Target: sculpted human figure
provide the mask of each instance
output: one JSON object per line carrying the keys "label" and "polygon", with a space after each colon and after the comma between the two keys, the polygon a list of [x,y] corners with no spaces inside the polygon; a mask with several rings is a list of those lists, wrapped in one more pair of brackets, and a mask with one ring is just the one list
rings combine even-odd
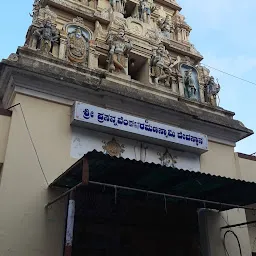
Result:
{"label": "sculpted human figure", "polygon": [[40,8],[40,0],[34,0],[33,6],[33,10],[32,14],[29,15],[32,17],[33,17],[33,21],[37,18]]}
{"label": "sculpted human figure", "polygon": [[144,22],[146,23],[150,23],[150,20],[152,12],[155,10],[155,7],[152,1],[150,0],[140,0],[139,9],[139,19]]}
{"label": "sculpted human figure", "polygon": [[169,58],[169,63],[167,66],[165,63],[165,57],[166,59],[168,53],[167,52],[164,45],[159,45],[158,49],[154,51],[152,56],[151,59],[150,66],[151,64],[151,76],[153,77],[156,84],[159,84],[159,82],[163,82],[166,86],[171,86],[172,81],[171,76],[171,58]]}
{"label": "sculpted human figure", "polygon": [[110,3],[114,11],[117,12],[124,14],[125,14],[125,10],[126,0],[110,0]]}
{"label": "sculpted human figure", "polygon": [[196,93],[197,91],[194,80],[192,76],[192,69],[191,69],[187,71],[185,71],[184,81],[185,89],[184,87],[185,91],[185,96],[188,98],[196,98]]}
{"label": "sculpted human figure", "polygon": [[87,55],[88,43],[88,39],[84,36],[80,27],[77,27],[73,32],[69,33],[68,38],[67,57],[68,55],[69,60],[73,62],[85,64],[86,63]]}
{"label": "sculpted human figure", "polygon": [[209,80],[206,86],[206,102],[208,102],[212,104],[212,105],[216,105],[216,98],[218,94],[220,91],[220,86],[218,82],[216,83],[214,78],[212,75],[209,79]]}
{"label": "sculpted human figure", "polygon": [[41,28],[35,30],[34,34],[39,40],[39,45],[40,43],[39,49],[45,54],[50,54],[52,50],[53,44],[58,42],[59,38],[59,34],[58,31],[53,25],[50,20],[46,20]]}
{"label": "sculpted human figure", "polygon": [[159,22],[159,26],[162,32],[163,36],[169,39],[173,39],[174,27],[174,26],[172,22],[171,18],[168,14],[165,19],[162,21],[161,19]]}
{"label": "sculpted human figure", "polygon": [[122,28],[118,34],[110,37],[108,41],[109,45],[109,49],[108,60],[108,69],[111,73],[112,71],[119,72],[125,74],[127,74],[126,69],[127,68],[126,63],[126,57],[127,59],[129,53],[132,48],[132,44],[130,40],[126,37],[125,32]]}

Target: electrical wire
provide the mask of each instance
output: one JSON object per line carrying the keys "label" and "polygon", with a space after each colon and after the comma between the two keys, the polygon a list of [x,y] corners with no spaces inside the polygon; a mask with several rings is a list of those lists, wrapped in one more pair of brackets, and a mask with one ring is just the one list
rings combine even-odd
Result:
{"label": "electrical wire", "polygon": [[200,64],[202,65],[215,70],[224,74],[232,77],[237,79],[251,84],[256,85],[256,82],[252,82],[248,80],[234,75],[227,72],[211,66],[203,63]]}
{"label": "electrical wire", "polygon": [[242,253],[241,245],[238,237],[234,231],[230,230],[226,231],[224,235],[223,242],[224,248],[227,255],[227,256],[231,256],[228,251],[226,245],[226,238],[227,234],[231,233],[236,239],[239,247],[240,256],[243,256]]}
{"label": "electrical wire", "polygon": [[24,122],[30,139],[32,145],[36,155],[37,159],[38,162],[43,175],[47,185],[49,185],[48,181],[47,180],[46,176],[41,163],[37,150],[35,145],[30,131],[28,125],[23,109],[21,105],[21,103],[18,103],[8,108],[8,110],[9,110],[17,106],[19,106],[20,107]]}

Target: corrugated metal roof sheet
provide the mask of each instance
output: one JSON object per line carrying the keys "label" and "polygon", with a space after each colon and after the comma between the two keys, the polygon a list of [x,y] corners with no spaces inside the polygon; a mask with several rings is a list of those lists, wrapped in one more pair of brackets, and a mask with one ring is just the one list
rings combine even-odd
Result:
{"label": "corrugated metal roof sheet", "polygon": [[[62,175],[53,182],[50,186],[70,188],[74,187],[82,181],[83,160],[87,158],[89,169],[89,176],[91,181],[95,181],[110,184],[138,189],[148,190],[168,194],[187,197],[204,200],[226,203],[244,206],[252,204],[256,202],[255,193],[256,195],[256,183],[242,181],[198,172],[194,172],[167,167],[151,163],[144,163],[140,161],[111,157],[100,152],[93,151],[88,153],[81,159],[71,167]],[[135,195],[136,193],[128,192],[126,194]],[[228,208],[220,205],[219,208],[224,209]]]}

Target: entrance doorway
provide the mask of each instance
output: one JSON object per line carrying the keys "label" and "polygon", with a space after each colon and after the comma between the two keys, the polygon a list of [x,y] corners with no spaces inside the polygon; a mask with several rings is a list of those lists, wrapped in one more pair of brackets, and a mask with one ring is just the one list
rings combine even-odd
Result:
{"label": "entrance doorway", "polygon": [[159,197],[155,198],[147,196],[147,197],[136,194],[123,194],[119,191],[107,190],[103,188],[99,191],[90,191],[86,188],[82,188],[76,191],[76,209],[74,233],[73,250],[72,256],[111,256],[115,255],[130,256],[151,256],[155,255],[168,256],[172,255],[179,256],[200,256],[199,235],[196,209],[190,206],[185,204],[169,202],[164,199]]}

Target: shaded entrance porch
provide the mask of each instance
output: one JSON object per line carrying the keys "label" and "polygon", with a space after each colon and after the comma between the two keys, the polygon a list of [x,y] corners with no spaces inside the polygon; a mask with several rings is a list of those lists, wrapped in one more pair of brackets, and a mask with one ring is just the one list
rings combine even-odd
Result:
{"label": "shaded entrance porch", "polygon": [[[198,172],[193,172],[125,159],[113,157],[94,151],[89,153],[82,158],[51,184],[51,186],[62,187],[69,189],[63,196],[72,193],[69,202],[65,250],[65,256],[94,255],[155,255],[159,253],[166,255],[172,254],[179,255],[200,255],[199,230],[197,220],[197,209],[202,208],[216,209],[220,211],[236,208],[253,209],[245,206],[255,202],[254,196],[256,191],[256,184],[222,177],[209,175]],[[48,204],[49,205],[59,198]]]}

